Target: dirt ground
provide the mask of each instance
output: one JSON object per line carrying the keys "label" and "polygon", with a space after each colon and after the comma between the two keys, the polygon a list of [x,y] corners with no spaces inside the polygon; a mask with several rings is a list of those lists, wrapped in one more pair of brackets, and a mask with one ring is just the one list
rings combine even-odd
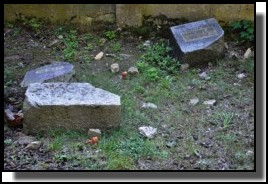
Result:
{"label": "dirt ground", "polygon": [[[130,66],[134,66],[145,51],[138,47],[146,41],[126,30],[118,33],[117,42],[121,46],[120,51],[116,51],[116,45],[108,39],[103,45],[98,45],[88,50],[84,50],[82,46],[87,46],[83,41],[79,41],[78,54],[74,63],[76,70],[76,81],[86,81],[94,85],[119,94],[123,100],[122,135],[105,134],[104,140],[114,142],[128,132],[137,132],[138,126],[147,123],[158,128],[158,134],[152,142],[138,143],[145,140],[134,133],[134,138],[122,139],[123,143],[112,148],[103,143],[94,147],[77,144],[86,140],[86,135],[77,136],[60,149],[51,150],[51,144],[56,138],[52,136],[28,135],[21,133],[23,126],[17,127],[8,127],[5,123],[4,132],[4,170],[82,170],[93,169],[100,170],[113,169],[118,170],[123,169],[150,170],[254,170],[254,59],[243,61],[239,58],[229,58],[230,51],[235,51],[241,55],[246,48],[237,46],[232,42],[226,42],[229,46],[226,52],[226,58],[222,61],[203,68],[190,68],[173,76],[175,80],[168,91],[157,91],[157,83],[150,83],[137,78],[129,82],[121,82],[120,74],[112,74],[109,70],[111,63],[120,62],[120,71],[127,70]],[[54,61],[64,61],[62,42],[49,47],[47,46],[58,37],[58,26],[44,27],[37,33],[20,25],[15,25],[5,36],[4,46],[5,81],[4,96],[5,107],[12,105],[15,111],[22,110],[25,90],[19,86],[26,72]],[[150,96],[155,97],[154,102],[159,106],[156,111],[147,110],[143,111],[139,109],[139,104],[146,99],[150,101]],[[92,59],[101,51],[108,53],[127,54],[131,56],[124,59],[105,57],[97,62]],[[35,139],[43,142],[42,146],[36,150],[28,150],[24,147]],[[197,74],[205,70],[211,77],[210,81],[200,81]],[[216,105],[208,107],[203,105],[203,100],[216,99]],[[189,100],[195,97],[199,97],[199,104],[195,106],[189,105]],[[147,154],[144,149],[148,143],[156,153]],[[135,86],[138,82],[146,91],[140,95]],[[99,39],[104,38],[102,31],[92,33]],[[245,73],[246,77],[242,79],[236,78],[239,73]],[[123,150],[125,157],[119,154]],[[228,122],[229,117],[233,122]],[[86,33],[78,33],[79,36]],[[110,155],[114,151],[116,155]],[[156,38],[153,42],[157,42]]]}

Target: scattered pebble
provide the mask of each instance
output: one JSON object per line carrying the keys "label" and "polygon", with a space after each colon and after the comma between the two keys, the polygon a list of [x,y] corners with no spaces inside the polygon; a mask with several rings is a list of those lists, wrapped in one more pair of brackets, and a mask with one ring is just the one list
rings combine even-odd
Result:
{"label": "scattered pebble", "polygon": [[200,79],[206,80],[210,80],[210,78],[207,74],[206,72],[201,72],[203,73],[199,74]]}
{"label": "scattered pebble", "polygon": [[151,41],[147,40],[143,43],[144,44],[142,45],[147,47],[151,45]]}
{"label": "scattered pebble", "polygon": [[192,105],[196,105],[199,101],[199,99],[198,98],[195,98],[191,99],[189,104]]}
{"label": "scattered pebble", "polygon": [[246,59],[250,57],[252,52],[250,48],[248,48],[245,53],[244,55],[244,59]]}
{"label": "scattered pebble", "polygon": [[169,148],[174,147],[176,145],[176,141],[170,141],[166,143],[166,146]]}
{"label": "scattered pebble", "polygon": [[24,67],[24,64],[21,62],[19,62],[18,65],[19,66],[22,68]]}
{"label": "scattered pebble", "polygon": [[90,129],[89,128],[88,133],[89,138],[96,137],[98,137],[100,140],[101,136],[101,130],[99,129]]}
{"label": "scattered pebble", "polygon": [[94,59],[97,60],[99,60],[103,57],[104,53],[102,52],[101,52],[97,54]]}
{"label": "scattered pebble", "polygon": [[42,142],[40,141],[36,141],[32,142],[25,147],[25,149],[30,150],[35,150],[39,148],[41,146]]}
{"label": "scattered pebble", "polygon": [[249,156],[253,156],[254,154],[254,152],[249,150],[250,151],[247,151],[246,155]]}
{"label": "scattered pebble", "polygon": [[241,84],[237,83],[232,84],[235,86],[241,86]]}
{"label": "scattered pebble", "polygon": [[157,109],[157,105],[156,105],[152,103],[148,102],[149,103],[143,103],[141,107],[144,108],[148,108]]}
{"label": "scattered pebble", "polygon": [[128,69],[128,73],[134,75],[138,74],[139,72],[137,68],[138,67],[131,67]]}
{"label": "scattered pebble", "polygon": [[119,72],[119,64],[117,63],[113,63],[110,68],[112,73],[116,73]]}
{"label": "scattered pebble", "polygon": [[207,100],[209,101],[204,101],[203,104],[208,105],[214,105],[216,102],[216,100]]}
{"label": "scattered pebble", "polygon": [[139,127],[140,134],[141,134],[146,137],[149,138],[153,138],[153,137],[157,132],[157,128],[154,128],[150,126],[141,126],[143,127]]}
{"label": "scattered pebble", "polygon": [[184,71],[188,69],[189,68],[189,64],[187,63],[183,64],[181,64],[180,69],[182,71]]}
{"label": "scattered pebble", "polygon": [[242,79],[246,77],[247,76],[243,73],[239,74],[236,76],[240,79]]}

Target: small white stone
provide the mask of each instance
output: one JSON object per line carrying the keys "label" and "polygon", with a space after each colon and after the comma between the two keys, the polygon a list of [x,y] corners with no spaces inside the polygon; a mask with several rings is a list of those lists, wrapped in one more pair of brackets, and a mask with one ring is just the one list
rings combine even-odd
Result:
{"label": "small white stone", "polygon": [[246,77],[247,76],[243,73],[239,74],[236,76],[240,79],[242,79]]}
{"label": "small white stone", "polygon": [[146,137],[149,138],[153,138],[153,137],[157,132],[157,128],[154,128],[150,126],[141,126],[143,127],[139,127],[140,134],[141,134]]}
{"label": "small white stone", "polygon": [[238,83],[235,83],[232,85],[237,86],[242,86]]}
{"label": "small white stone", "polygon": [[99,60],[103,57],[104,53],[102,52],[98,53],[95,57],[95,60]]}
{"label": "small white stone", "polygon": [[149,45],[150,47],[151,43],[149,40],[146,40],[143,45],[144,46],[148,47]]}
{"label": "small white stone", "polygon": [[60,35],[59,34],[58,39],[63,39],[63,37],[64,36]]}
{"label": "small white stone", "polygon": [[112,73],[120,72],[119,71],[119,64],[117,63],[113,63],[110,68]]}
{"label": "small white stone", "polygon": [[203,104],[208,105],[214,105],[216,102],[216,100],[207,100],[209,101],[204,101]]}
{"label": "small white stone", "polygon": [[207,72],[201,72],[203,73],[199,74],[200,79],[209,80],[211,78],[205,73]]}
{"label": "small white stone", "polygon": [[199,99],[198,98],[194,98],[190,100],[190,104],[192,105],[196,105],[199,101]]}
{"label": "small white stone", "polygon": [[244,55],[244,59],[246,59],[250,57],[251,55],[251,50],[252,49],[248,48],[245,53]]}
{"label": "small white stone", "polygon": [[246,155],[249,156],[253,156],[254,154],[254,152],[249,150],[250,151],[247,151]]}
{"label": "small white stone", "polygon": [[156,105],[152,103],[148,102],[149,103],[144,103],[142,104],[142,108],[150,108],[157,109],[157,105]]}

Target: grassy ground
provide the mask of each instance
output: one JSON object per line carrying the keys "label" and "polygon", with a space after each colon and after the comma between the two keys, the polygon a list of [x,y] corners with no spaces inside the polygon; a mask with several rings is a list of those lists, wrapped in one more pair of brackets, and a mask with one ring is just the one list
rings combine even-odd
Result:
{"label": "grassy ground", "polygon": [[[15,143],[20,137],[17,133],[21,129],[5,127],[5,170],[22,169],[42,169],[117,170],[205,170],[254,170],[254,62],[253,58],[245,60],[231,59],[226,58],[222,60],[213,62],[212,66],[200,68],[191,68],[183,72],[176,68],[169,73],[154,65],[148,64],[144,66],[144,57],[154,56],[158,54],[143,48],[144,40],[128,30],[116,31],[112,28],[96,32],[80,32],[72,28],[62,26],[44,25],[32,24],[28,22],[23,24],[8,23],[6,26],[14,30],[5,37],[5,66],[4,70],[5,84],[5,104],[11,104],[18,110],[22,109],[25,89],[21,89],[19,84],[28,70],[44,65],[53,60],[66,60],[75,65],[76,74],[75,78],[77,82],[86,82],[121,96],[122,110],[121,114],[120,129],[109,132],[103,132],[100,142],[96,145],[89,145],[85,143],[87,139],[86,130],[76,131],[51,131],[47,136],[35,135],[36,139],[43,141],[43,145],[39,150],[24,152],[22,146]],[[138,128],[143,125],[157,128],[157,135],[151,139],[145,138],[139,134]],[[120,79],[121,72],[127,69],[131,66],[138,66],[140,72],[137,76],[129,77],[125,80]],[[116,54],[115,58],[105,57],[98,61],[94,61],[95,54],[100,52]],[[158,109],[141,109],[141,102],[151,102],[157,105]],[[120,64],[120,73],[110,73],[109,68],[114,61]],[[206,71],[212,80],[201,80],[198,75],[202,71]],[[59,43],[49,48],[47,46],[60,35],[64,37]],[[213,106],[206,106],[203,102],[214,98],[217,103]],[[189,104],[190,100],[195,97],[199,98],[199,103],[194,106]],[[242,72],[246,74],[246,78],[239,80],[236,75]],[[120,54],[130,54],[129,58],[120,60]],[[154,45],[159,43],[158,39],[152,38]],[[35,159],[30,159],[33,154]]]}

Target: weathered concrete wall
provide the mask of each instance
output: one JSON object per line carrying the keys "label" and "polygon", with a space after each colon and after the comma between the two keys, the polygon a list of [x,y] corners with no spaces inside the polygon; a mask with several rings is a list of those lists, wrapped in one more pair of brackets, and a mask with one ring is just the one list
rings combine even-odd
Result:
{"label": "weathered concrete wall", "polygon": [[155,16],[160,14],[160,13],[165,15],[169,18],[187,18],[190,22],[213,17],[220,21],[228,22],[234,20],[239,20],[243,19],[250,20],[254,20],[254,4],[41,4],[4,4],[4,20],[12,20],[16,19],[18,14],[22,14],[26,16],[34,16],[40,18],[47,18],[53,22],[62,21],[68,21],[71,23],[77,23],[81,25],[91,25],[95,21],[101,21],[113,23],[117,23],[117,25],[122,27],[127,26],[140,26],[144,15],[150,15]]}
{"label": "weathered concrete wall", "polygon": [[43,18],[48,19],[52,22],[61,22],[68,21],[71,23],[77,23],[81,25],[89,25],[93,23],[91,22],[98,21],[102,21],[106,22],[115,23],[115,5],[111,4],[4,4],[4,20],[14,20],[19,17],[15,16],[20,14],[31,17],[32,16],[39,18]]}
{"label": "weathered concrete wall", "polygon": [[230,21],[243,19],[250,20],[254,20],[254,4],[164,4],[166,5],[160,4],[141,5],[137,4],[133,5],[134,4],[116,4],[116,21],[118,26],[138,26],[142,24],[143,15],[149,16],[148,15],[156,16],[160,14],[164,14],[169,18],[186,18],[190,21],[195,21],[209,18],[214,17],[219,21],[230,22]]}

